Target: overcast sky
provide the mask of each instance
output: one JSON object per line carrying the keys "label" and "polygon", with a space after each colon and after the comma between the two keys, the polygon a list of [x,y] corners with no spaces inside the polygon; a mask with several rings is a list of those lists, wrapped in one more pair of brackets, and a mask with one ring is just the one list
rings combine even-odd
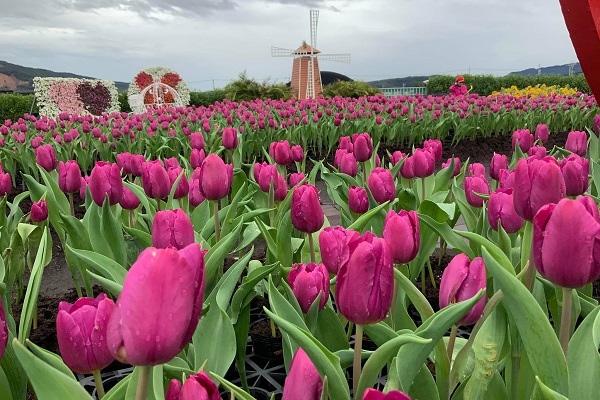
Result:
{"label": "overcast sky", "polygon": [[317,48],[324,53],[351,53],[351,64],[322,61],[321,69],[339,72],[356,79],[366,81],[414,75],[472,73],[501,75],[526,68],[569,63],[577,60],[561,12],[558,0],[0,0],[0,60],[22,65],[128,82],[142,69],[154,66],[164,66],[176,70],[192,89],[205,90],[223,86],[243,71],[258,80],[287,82],[291,74],[292,59],[271,57],[271,46],[298,48],[303,40],[310,41],[309,9],[320,9]]}

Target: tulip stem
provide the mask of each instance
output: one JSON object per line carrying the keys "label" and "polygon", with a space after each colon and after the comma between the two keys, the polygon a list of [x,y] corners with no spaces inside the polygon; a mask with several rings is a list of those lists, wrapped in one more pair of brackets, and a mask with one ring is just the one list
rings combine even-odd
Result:
{"label": "tulip stem", "polygon": [[422,185],[422,196],[421,203],[425,200],[426,194],[426,189],[425,178],[423,178],[421,179]]}
{"label": "tulip stem", "polygon": [[356,328],[354,348],[354,353],[353,376],[353,394],[356,395],[357,393],[358,385],[361,374],[361,357],[362,349],[363,329],[362,325],[356,324]]}
{"label": "tulip stem", "polygon": [[101,376],[100,370],[95,370],[94,372],[93,370],[93,375],[96,387],[97,396],[98,400],[99,400],[103,397],[104,397],[105,393]]}
{"label": "tulip stem", "polygon": [[215,244],[219,242],[220,238],[220,232],[219,211],[219,204],[218,200],[216,200],[213,205],[214,209],[214,215],[215,235]]}
{"label": "tulip stem", "polygon": [[316,257],[315,252],[314,241],[312,233],[308,233],[309,248],[310,248],[311,261],[312,263],[316,263]]}
{"label": "tulip stem", "polygon": [[276,338],[276,330],[274,320],[270,318],[269,320],[270,324],[271,334],[273,338]]}
{"label": "tulip stem", "polygon": [[432,285],[434,289],[437,289],[437,284],[436,286],[435,277],[432,268],[430,260],[428,258],[427,263],[427,267]]}
{"label": "tulip stem", "polygon": [[136,393],[135,400],[146,400],[147,387],[148,385],[151,367],[147,366],[139,366],[138,376],[138,380]]}
{"label": "tulip stem", "polygon": [[364,162],[363,165],[363,185],[366,189],[367,185],[367,173],[366,162]]}
{"label": "tulip stem", "polygon": [[562,303],[561,324],[559,340],[561,344],[565,357],[567,357],[568,348],[570,336],[571,324],[572,302],[572,288],[563,288],[563,299]]}
{"label": "tulip stem", "polygon": [[134,210],[129,210],[129,226],[130,228],[134,228],[134,220],[133,216]]}
{"label": "tulip stem", "polygon": [[157,211],[161,211],[161,200],[159,199],[157,199]]}
{"label": "tulip stem", "polygon": [[448,342],[447,352],[450,363],[452,363],[452,359],[455,342],[458,330],[458,326],[456,324],[452,326],[450,336]]}
{"label": "tulip stem", "polygon": [[68,195],[70,206],[71,217],[72,216],[74,216],[74,206],[73,193],[69,193]]}
{"label": "tulip stem", "polygon": [[231,388],[230,394],[230,398],[231,400],[235,400],[235,391],[232,389]]}

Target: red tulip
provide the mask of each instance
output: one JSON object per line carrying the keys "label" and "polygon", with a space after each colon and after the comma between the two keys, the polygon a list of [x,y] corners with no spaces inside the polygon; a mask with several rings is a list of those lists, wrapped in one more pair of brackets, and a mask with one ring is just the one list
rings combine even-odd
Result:
{"label": "red tulip", "polygon": [[59,188],[65,193],[73,193],[78,192],[81,184],[81,172],[78,164],[75,160],[70,160],[65,163],[61,161],[59,162],[58,173],[58,178]]}
{"label": "red tulip", "polygon": [[202,164],[199,177],[200,185],[200,190],[203,196],[209,200],[219,200],[227,196],[230,190],[233,178],[233,165],[224,163],[222,159],[217,154],[211,154],[206,157]]}
{"label": "red tulip", "polygon": [[490,195],[488,206],[488,221],[494,230],[498,230],[498,222],[500,222],[503,229],[508,233],[514,233],[519,231],[523,225],[524,221],[516,212],[514,208],[513,189],[505,189],[499,188]]}
{"label": "red tulip", "polygon": [[381,204],[387,201],[393,201],[396,197],[396,188],[393,176],[389,170],[381,168],[375,168],[368,177],[368,187],[377,203]]}
{"label": "red tulip", "polygon": [[576,200],[562,199],[556,204],[548,204],[540,208],[533,220],[534,231],[532,252],[534,256],[535,266],[541,275],[556,285],[567,288],[579,288],[597,279],[600,275],[600,224],[588,210],[582,202]]}
{"label": "red tulip", "polygon": [[156,161],[145,162],[142,177],[142,185],[147,196],[154,199],[161,199],[166,197],[169,195],[171,187],[172,186],[167,172],[159,160],[154,160]]}
{"label": "red tulip", "polygon": [[346,230],[345,228],[337,226],[339,227],[327,227],[319,234],[319,242],[322,260],[323,263],[330,273],[337,274],[339,268],[347,262],[350,256],[350,244],[359,239],[360,235],[359,233],[353,230]]}
{"label": "red tulip", "polygon": [[302,348],[298,348],[292,359],[288,376],[286,377],[283,389],[283,400],[320,400],[321,394],[323,387],[323,382],[316,368],[308,356]]}
{"label": "red tulip", "polygon": [[383,234],[383,238],[386,242],[390,250],[394,263],[399,264],[404,264],[409,262],[415,258],[418,252],[420,244],[420,226],[418,217],[416,211],[408,211],[402,210],[398,213],[391,209],[386,216]]}
{"label": "red tulip", "polygon": [[363,187],[351,186],[349,189],[348,202],[348,206],[350,211],[358,214],[362,214],[367,212],[369,208],[369,201],[368,196],[366,191]]}
{"label": "red tulip", "polygon": [[123,191],[123,183],[121,177],[120,169],[117,164],[113,164],[106,162],[97,162],[92,171],[89,182],[89,189],[93,200],[98,206],[102,206],[105,199],[108,195],[108,200],[110,205],[117,204],[121,199]]}
{"label": "red tulip", "polygon": [[288,275],[287,279],[294,294],[299,303],[303,313],[307,313],[319,294],[321,294],[319,302],[319,310],[323,309],[327,301],[329,294],[329,278],[328,271],[324,265],[315,263],[303,264],[295,263]]}
{"label": "red tulip", "polygon": [[222,400],[218,388],[208,375],[206,372],[201,371],[188,377],[183,385],[176,379],[171,380],[165,396],[165,400]]}
{"label": "red tulip", "polygon": [[108,323],[107,343],[111,354],[120,361],[133,365],[152,366],[168,362],[181,352],[191,339],[196,328],[201,314],[204,291],[204,255],[206,251],[201,250],[199,244],[194,243],[180,250],[174,248],[158,249],[151,247],[144,250],[128,271],[115,309]]}
{"label": "red tulip", "polygon": [[35,150],[36,163],[49,172],[57,168],[57,160],[53,146],[49,144],[46,145],[40,146],[37,148]]}
{"label": "red tulip", "polygon": [[48,211],[47,204],[45,200],[41,200],[38,202],[34,202],[31,207],[30,216],[31,221],[35,223],[43,222],[43,221],[47,220],[48,216]]}
{"label": "red tulip", "polygon": [[[473,297],[482,289],[486,289],[486,273],[484,263],[482,258],[478,257],[470,261],[466,255],[461,253],[454,257],[444,270],[440,284],[439,303],[440,308],[444,308],[450,304],[467,300]],[[485,306],[485,295],[476,304],[458,323],[458,325],[470,325],[475,324],[480,317]]]}
{"label": "red tulip", "polygon": [[294,186],[293,191],[291,205],[291,215],[292,223],[296,229],[302,232],[311,233],[317,232],[323,226],[324,220],[324,213],[320,203],[318,192],[316,186],[305,184],[307,185]]}

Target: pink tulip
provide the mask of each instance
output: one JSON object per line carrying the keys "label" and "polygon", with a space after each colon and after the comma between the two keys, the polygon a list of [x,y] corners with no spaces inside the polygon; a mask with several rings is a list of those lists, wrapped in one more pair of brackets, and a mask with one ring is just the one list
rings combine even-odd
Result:
{"label": "pink tulip", "polygon": [[398,162],[399,162],[406,157],[406,154],[405,154],[400,151],[394,151],[391,156],[391,162],[394,167]]}
{"label": "pink tulip", "polygon": [[404,264],[409,262],[415,258],[418,252],[420,244],[420,226],[418,217],[416,211],[408,211],[402,210],[398,213],[391,209],[386,216],[383,233],[383,238],[386,242],[390,250],[394,263],[399,264]]}
{"label": "pink tulip", "polygon": [[515,171],[513,170],[501,169],[499,172],[499,186],[500,188],[509,189],[507,188],[513,189],[514,187],[515,175]]}
{"label": "pink tulip", "polygon": [[600,216],[598,208],[598,206],[592,197],[588,196],[579,196],[576,198],[576,202],[577,201],[584,205],[586,209],[595,220],[600,223]]}
{"label": "pink tulip", "polygon": [[372,388],[367,388],[363,395],[362,400],[411,400],[411,398],[405,393],[398,390],[392,390],[386,393],[384,393]]}
{"label": "pink tulip", "polygon": [[143,175],[144,167],[146,160],[144,156],[139,154],[133,154],[131,157],[130,165],[131,169],[131,174],[134,176],[139,177]]}
{"label": "pink tulip", "polygon": [[345,149],[347,152],[352,153],[354,148],[351,137],[349,136],[344,136],[339,138],[339,144],[338,148],[341,149]]}
{"label": "pink tulip", "polygon": [[206,156],[205,157],[204,149],[198,150],[194,148],[191,152],[190,157],[190,166],[194,169],[200,167],[202,163]]}
{"label": "pink tulip", "polygon": [[[478,257],[470,261],[466,255],[462,253],[454,257],[444,270],[440,284],[439,303],[440,308],[444,308],[450,304],[464,301],[473,297],[482,289],[486,289],[486,273],[484,263],[482,258]],[[458,323],[458,325],[471,325],[476,323],[480,317],[485,306],[485,295],[476,304]]]}
{"label": "pink tulip", "polygon": [[434,157],[435,162],[439,162],[441,160],[442,156],[442,150],[443,150],[441,141],[437,139],[431,139],[429,140],[425,140],[423,144],[423,149],[428,150],[431,152]]}
{"label": "pink tulip", "polygon": [[47,220],[48,216],[48,211],[47,204],[45,200],[41,200],[38,202],[34,202],[31,207],[30,218],[33,223],[38,223]]}
{"label": "pink tulip", "polygon": [[323,226],[324,220],[324,213],[320,203],[317,187],[307,184],[294,187],[291,202],[291,220],[295,228],[302,232],[311,233],[317,232]]}
{"label": "pink tulip", "polygon": [[189,186],[189,203],[192,207],[196,207],[203,202],[205,198],[200,190],[200,179],[199,181],[200,173],[200,169],[199,167],[194,170],[190,179]]}
{"label": "pink tulip", "polygon": [[[492,158],[490,165],[490,177],[495,180],[500,180],[500,170],[504,169],[508,169],[508,160],[506,155],[500,154],[495,153]],[[485,174],[485,168],[484,170],[484,176]]]}
{"label": "pink tulip", "polygon": [[287,184],[284,177],[282,175],[278,174],[276,178],[277,182],[275,186],[274,195],[274,200],[277,201],[282,201],[286,198],[288,193],[288,189]]}
{"label": "pink tulip", "polygon": [[337,149],[334,158],[334,168],[339,169],[340,167],[342,158],[347,154],[349,154],[349,152],[345,149]]}
{"label": "pink tulip", "polygon": [[86,189],[88,188],[89,180],[90,182],[90,177],[88,176],[84,176],[86,177],[82,177],[80,181],[80,185],[79,194],[81,199],[85,199],[86,195]]}
{"label": "pink tulip", "polygon": [[387,201],[393,201],[396,197],[396,188],[393,176],[389,170],[381,168],[375,168],[368,177],[368,187],[377,203],[381,204]]}
{"label": "pink tulip", "polygon": [[171,190],[176,181],[181,174],[181,177],[175,190],[173,198],[176,199],[180,199],[188,195],[189,191],[189,183],[185,174],[181,167],[177,167],[173,168],[169,168],[167,171],[170,183]]}
{"label": "pink tulip", "polygon": [[110,206],[116,204],[121,200],[123,184],[121,177],[120,169],[117,164],[113,164],[106,162],[97,162],[92,171],[89,182],[89,188],[93,201],[101,207],[107,195]]}
{"label": "pink tulip", "polygon": [[299,145],[295,145],[291,147],[291,156],[294,162],[302,162],[304,159],[304,152],[301,146]]}
{"label": "pink tulip", "polygon": [[353,134],[353,152],[355,157],[358,162],[364,162],[370,159],[372,155],[373,151],[373,145],[372,140],[370,136],[367,132],[360,134]]}
{"label": "pink tulip", "polygon": [[66,365],[73,371],[80,374],[89,374],[107,367],[114,360],[108,349],[106,339],[108,322],[116,308],[115,303],[102,292],[97,298],[80,298],[73,304],[66,302],[60,302],[58,314],[56,320],[56,333],[61,356]]}
{"label": "pink tulip", "polygon": [[286,166],[292,162],[292,158],[290,146],[289,142],[287,140],[283,140],[272,144],[273,154],[273,158],[275,162],[279,165]]}
{"label": "pink tulip", "polygon": [[411,157],[413,161],[413,170],[415,177],[422,178],[428,177],[433,174],[435,167],[435,160],[432,153],[429,151],[420,148],[416,149]]}
{"label": "pink tulip", "polygon": [[199,244],[194,243],[180,250],[174,248],[158,249],[151,247],[144,250],[128,271],[115,309],[108,323],[107,343],[111,354],[120,361],[133,365],[152,366],[168,362],[181,352],[191,339],[200,318],[204,293],[204,255],[206,251],[201,250]]}
{"label": "pink tulip", "polygon": [[363,214],[367,212],[369,208],[369,201],[368,196],[366,191],[363,187],[351,186],[349,189],[348,202],[348,206],[351,212],[359,214]]}
{"label": "pink tulip", "polygon": [[201,371],[193,375],[190,375],[182,385],[180,381],[176,379],[171,380],[165,395],[165,400],[221,400],[219,389],[211,379],[207,373]]}
{"label": "pink tulip", "polygon": [[499,188],[490,195],[488,207],[488,220],[493,229],[497,231],[498,229],[498,223],[500,222],[503,229],[508,233],[514,233],[519,231],[523,225],[524,221],[516,212],[514,208],[513,189],[505,189]]}
{"label": "pink tulip", "polygon": [[203,150],[204,150],[205,144],[204,137],[203,139],[203,134],[200,132],[195,132],[190,134],[190,144],[192,148],[198,150],[198,151]]}
{"label": "pink tulip", "polygon": [[283,389],[283,400],[320,400],[323,387],[323,382],[316,368],[308,356],[300,346],[294,355],[290,365],[289,373],[286,378]]}
{"label": "pink tulip", "polygon": [[533,146],[528,150],[527,154],[529,157],[533,157],[539,159],[546,157],[547,153],[547,151],[545,147],[541,146]]}
{"label": "pink tulip", "polygon": [[155,215],[152,227],[152,246],[158,248],[166,248],[171,246],[177,249],[182,249],[190,244],[194,243],[194,230],[190,219],[186,213],[180,208],[175,210],[170,210],[158,211]]}
{"label": "pink tulip", "polygon": [[210,154],[205,159],[202,164],[199,177],[200,185],[200,190],[203,196],[209,200],[220,200],[227,196],[230,190],[233,179],[233,165],[224,163],[222,159],[217,154]]}
{"label": "pink tulip", "polygon": [[260,172],[259,173],[258,183],[261,190],[266,193],[270,193],[269,192],[271,185],[273,185],[275,191],[276,190],[276,186],[279,182],[277,177],[279,176],[276,165],[267,164],[259,168]]}
{"label": "pink tulip", "polygon": [[337,227],[327,227],[319,234],[319,243],[321,251],[322,262],[331,274],[337,274],[339,268],[347,262],[350,256],[350,244],[359,239],[360,235],[359,233],[353,230],[347,230],[344,228],[339,226]]}
{"label": "pink tulip", "polygon": [[59,188],[65,193],[73,193],[78,192],[81,184],[81,172],[78,164],[75,160],[70,160],[65,163],[61,161],[59,162],[58,171],[58,178]]}
{"label": "pink tulip", "polygon": [[486,176],[478,175],[476,176],[469,176],[465,178],[465,194],[467,202],[472,206],[478,208],[482,207],[485,200],[484,198],[479,196],[479,194],[489,195],[490,191],[489,185],[485,177]]}
{"label": "pink tulip", "polygon": [[116,158],[117,164],[122,171],[122,173],[128,175],[132,173],[131,166],[132,154],[128,152],[123,152],[125,153],[120,153],[116,155]]}
{"label": "pink tulip", "polygon": [[483,164],[479,163],[472,163],[474,164],[469,164],[467,168],[467,177],[470,177],[481,176],[485,177],[486,173],[485,167]]}
{"label": "pink tulip", "polygon": [[305,179],[305,174],[302,172],[298,172],[300,173],[292,173],[289,178],[290,187],[293,187],[297,185]]}
{"label": "pink tulip", "polygon": [[52,145],[48,144],[48,145],[39,146],[35,151],[36,163],[47,171],[49,172],[57,168],[57,161],[54,149]]}
{"label": "pink tulip", "polygon": [[178,161],[175,157],[171,157],[164,160],[165,169],[167,170],[171,168],[181,168],[181,167]]}
{"label": "pink tulip", "polygon": [[354,177],[358,174],[358,164],[356,159],[352,153],[349,153],[342,156],[340,164],[340,172],[348,175]]}
{"label": "pink tulip", "polygon": [[321,294],[319,302],[319,310],[323,309],[327,301],[329,294],[329,278],[328,271],[324,265],[312,263],[306,264],[298,264],[294,264],[287,278],[289,284],[295,296],[299,303],[303,313],[307,313],[319,294]]}
{"label": "pink tulip", "polygon": [[142,177],[142,186],[147,196],[154,199],[161,199],[166,197],[169,195],[171,187],[172,186],[167,172],[160,161],[156,160],[154,161],[146,162],[144,165]]}
{"label": "pink tulip", "polygon": [[566,196],[575,196],[584,194],[588,187],[589,183],[589,162],[587,158],[581,157],[575,154],[571,154],[566,158],[560,161],[560,166],[565,182]]}
{"label": "pink tulip", "polygon": [[[460,174],[461,170],[461,165],[459,157],[455,157],[454,160],[454,169],[452,174],[452,178]],[[446,163],[442,163],[442,168],[444,169],[450,167],[451,164],[453,159],[449,158]]]}
{"label": "pink tulip", "polygon": [[121,199],[119,203],[123,209],[128,210],[134,210],[138,208],[141,202],[139,198],[127,187],[123,185],[123,194]]}
{"label": "pink tulip", "polygon": [[574,153],[581,156],[585,156],[587,149],[587,135],[585,131],[573,131],[568,134],[567,140],[565,145],[565,149]]}
{"label": "pink tulip", "polygon": [[534,139],[537,140],[542,141],[540,142],[544,143],[548,140],[549,136],[548,126],[545,124],[538,124],[536,127],[535,132]]}
{"label": "pink tulip", "polygon": [[517,144],[518,144],[522,152],[525,153],[533,146],[534,138],[528,129],[521,130],[517,130],[513,133],[512,140],[512,147],[515,151]]}
{"label": "pink tulip", "polygon": [[223,130],[222,137],[222,142],[225,149],[230,150],[234,150],[237,148],[238,144],[238,138],[236,129],[233,127],[227,127]]}
{"label": "pink tulip", "polygon": [[414,158],[411,156],[406,156],[404,162],[400,168],[400,173],[403,178],[408,179],[412,179],[415,177],[414,168]]}

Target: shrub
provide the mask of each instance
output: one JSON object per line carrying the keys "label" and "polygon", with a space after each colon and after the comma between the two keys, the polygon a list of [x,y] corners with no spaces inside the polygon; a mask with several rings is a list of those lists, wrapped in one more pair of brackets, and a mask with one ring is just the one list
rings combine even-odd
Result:
{"label": "shrub", "polygon": [[326,98],[330,98],[338,96],[356,98],[364,96],[370,96],[381,93],[381,90],[372,86],[366,82],[362,81],[344,81],[338,80],[324,87],[323,94]]}
{"label": "shrub", "polygon": [[[35,96],[32,94],[27,95],[11,94],[0,94],[0,126],[7,118],[15,122],[18,118],[22,118],[24,114],[31,112],[31,106]],[[38,112],[37,104],[34,109],[34,112]]]}
{"label": "shrub", "polygon": [[290,88],[284,84],[272,84],[268,82],[268,80],[259,83],[253,79],[248,77],[245,71],[239,75],[237,80],[230,83],[223,88],[226,98],[232,101],[251,101],[257,99],[282,99],[287,100],[292,96]]}
{"label": "shrub", "polygon": [[199,92],[190,92],[190,105],[194,105],[198,107],[203,106],[208,106],[214,104],[215,102],[219,102],[225,99],[226,94],[224,89],[215,89],[211,91]]}

